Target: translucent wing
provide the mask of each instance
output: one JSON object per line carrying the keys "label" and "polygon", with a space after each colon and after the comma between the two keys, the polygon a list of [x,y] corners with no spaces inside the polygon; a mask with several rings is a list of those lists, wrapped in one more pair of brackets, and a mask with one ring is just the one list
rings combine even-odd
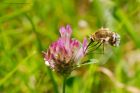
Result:
{"label": "translucent wing", "polygon": [[92,47],[91,45],[88,50],[88,55],[87,53],[88,58],[93,58],[98,60],[97,62],[96,60],[96,64],[98,64],[102,65],[106,63],[113,54],[113,51],[111,46],[110,45],[98,42],[95,42]]}

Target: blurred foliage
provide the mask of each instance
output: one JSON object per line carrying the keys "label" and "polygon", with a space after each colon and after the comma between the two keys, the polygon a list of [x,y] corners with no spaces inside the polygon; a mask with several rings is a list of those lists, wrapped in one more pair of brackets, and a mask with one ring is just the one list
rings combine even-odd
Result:
{"label": "blurred foliage", "polygon": [[[42,56],[41,52],[47,48],[51,42],[55,41],[59,36],[59,27],[68,24],[72,25],[73,31],[73,37],[77,38],[82,41],[84,37],[88,36],[101,27],[107,27],[121,35],[121,45],[117,48],[111,47],[112,49],[111,56],[109,51],[105,50],[107,53],[105,56],[100,54],[97,58],[99,60],[103,58],[105,59],[100,61],[106,64],[95,64],[87,66],[82,67],[72,73],[71,77],[67,81],[67,86],[66,93],[131,93],[140,93],[140,49],[140,30],[140,0],[0,0],[0,65],[0,93],[56,93],[61,92],[62,82],[62,77],[55,73],[45,66]],[[96,56],[94,57],[96,60]]]}

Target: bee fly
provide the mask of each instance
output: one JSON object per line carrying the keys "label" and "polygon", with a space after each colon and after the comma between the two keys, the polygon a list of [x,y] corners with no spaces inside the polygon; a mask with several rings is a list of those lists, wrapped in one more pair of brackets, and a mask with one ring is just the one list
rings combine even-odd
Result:
{"label": "bee fly", "polygon": [[94,45],[92,45],[96,48],[92,50],[92,51],[97,49],[98,48],[103,44],[103,54],[104,52],[104,44],[110,44],[112,46],[119,46],[120,40],[120,35],[116,33],[111,31],[107,28],[102,28],[98,30],[90,36],[90,40],[91,40],[89,44],[88,43],[88,47],[95,42],[98,42]]}

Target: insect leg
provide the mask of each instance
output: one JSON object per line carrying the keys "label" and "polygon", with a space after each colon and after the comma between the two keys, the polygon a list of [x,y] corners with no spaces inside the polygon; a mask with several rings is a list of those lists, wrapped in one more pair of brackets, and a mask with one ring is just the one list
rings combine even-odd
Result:
{"label": "insect leg", "polygon": [[98,44],[101,42],[98,42],[94,45],[93,46],[99,45]]}
{"label": "insect leg", "polygon": [[88,50],[88,54],[93,53],[93,51],[94,51],[99,48],[99,47],[103,44],[99,42],[95,45],[98,47],[93,48],[95,47],[91,47],[89,51]]}
{"label": "insect leg", "polygon": [[85,52],[94,41],[92,39],[87,46],[85,50]]}
{"label": "insect leg", "polygon": [[103,44],[103,55],[104,53],[104,42]]}
{"label": "insect leg", "polygon": [[[99,48],[103,43],[98,42],[99,45],[94,49],[93,51]],[[100,43],[101,44],[99,44],[99,43]],[[97,45],[97,44],[96,43],[96,45]]]}

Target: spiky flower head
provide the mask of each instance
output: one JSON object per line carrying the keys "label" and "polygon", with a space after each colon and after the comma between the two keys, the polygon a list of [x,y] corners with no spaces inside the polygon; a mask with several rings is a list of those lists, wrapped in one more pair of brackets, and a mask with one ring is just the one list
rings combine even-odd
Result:
{"label": "spiky flower head", "polygon": [[43,53],[46,66],[47,65],[52,69],[59,73],[63,75],[69,75],[71,72],[84,56],[86,53],[87,41],[88,40],[84,39],[83,44],[79,43],[81,42],[73,38],[71,38],[72,30],[70,26],[70,25],[65,26],[67,27],[61,27],[59,31],[60,33],[60,38],[56,41],[52,43],[49,47],[47,51],[43,51]]}

